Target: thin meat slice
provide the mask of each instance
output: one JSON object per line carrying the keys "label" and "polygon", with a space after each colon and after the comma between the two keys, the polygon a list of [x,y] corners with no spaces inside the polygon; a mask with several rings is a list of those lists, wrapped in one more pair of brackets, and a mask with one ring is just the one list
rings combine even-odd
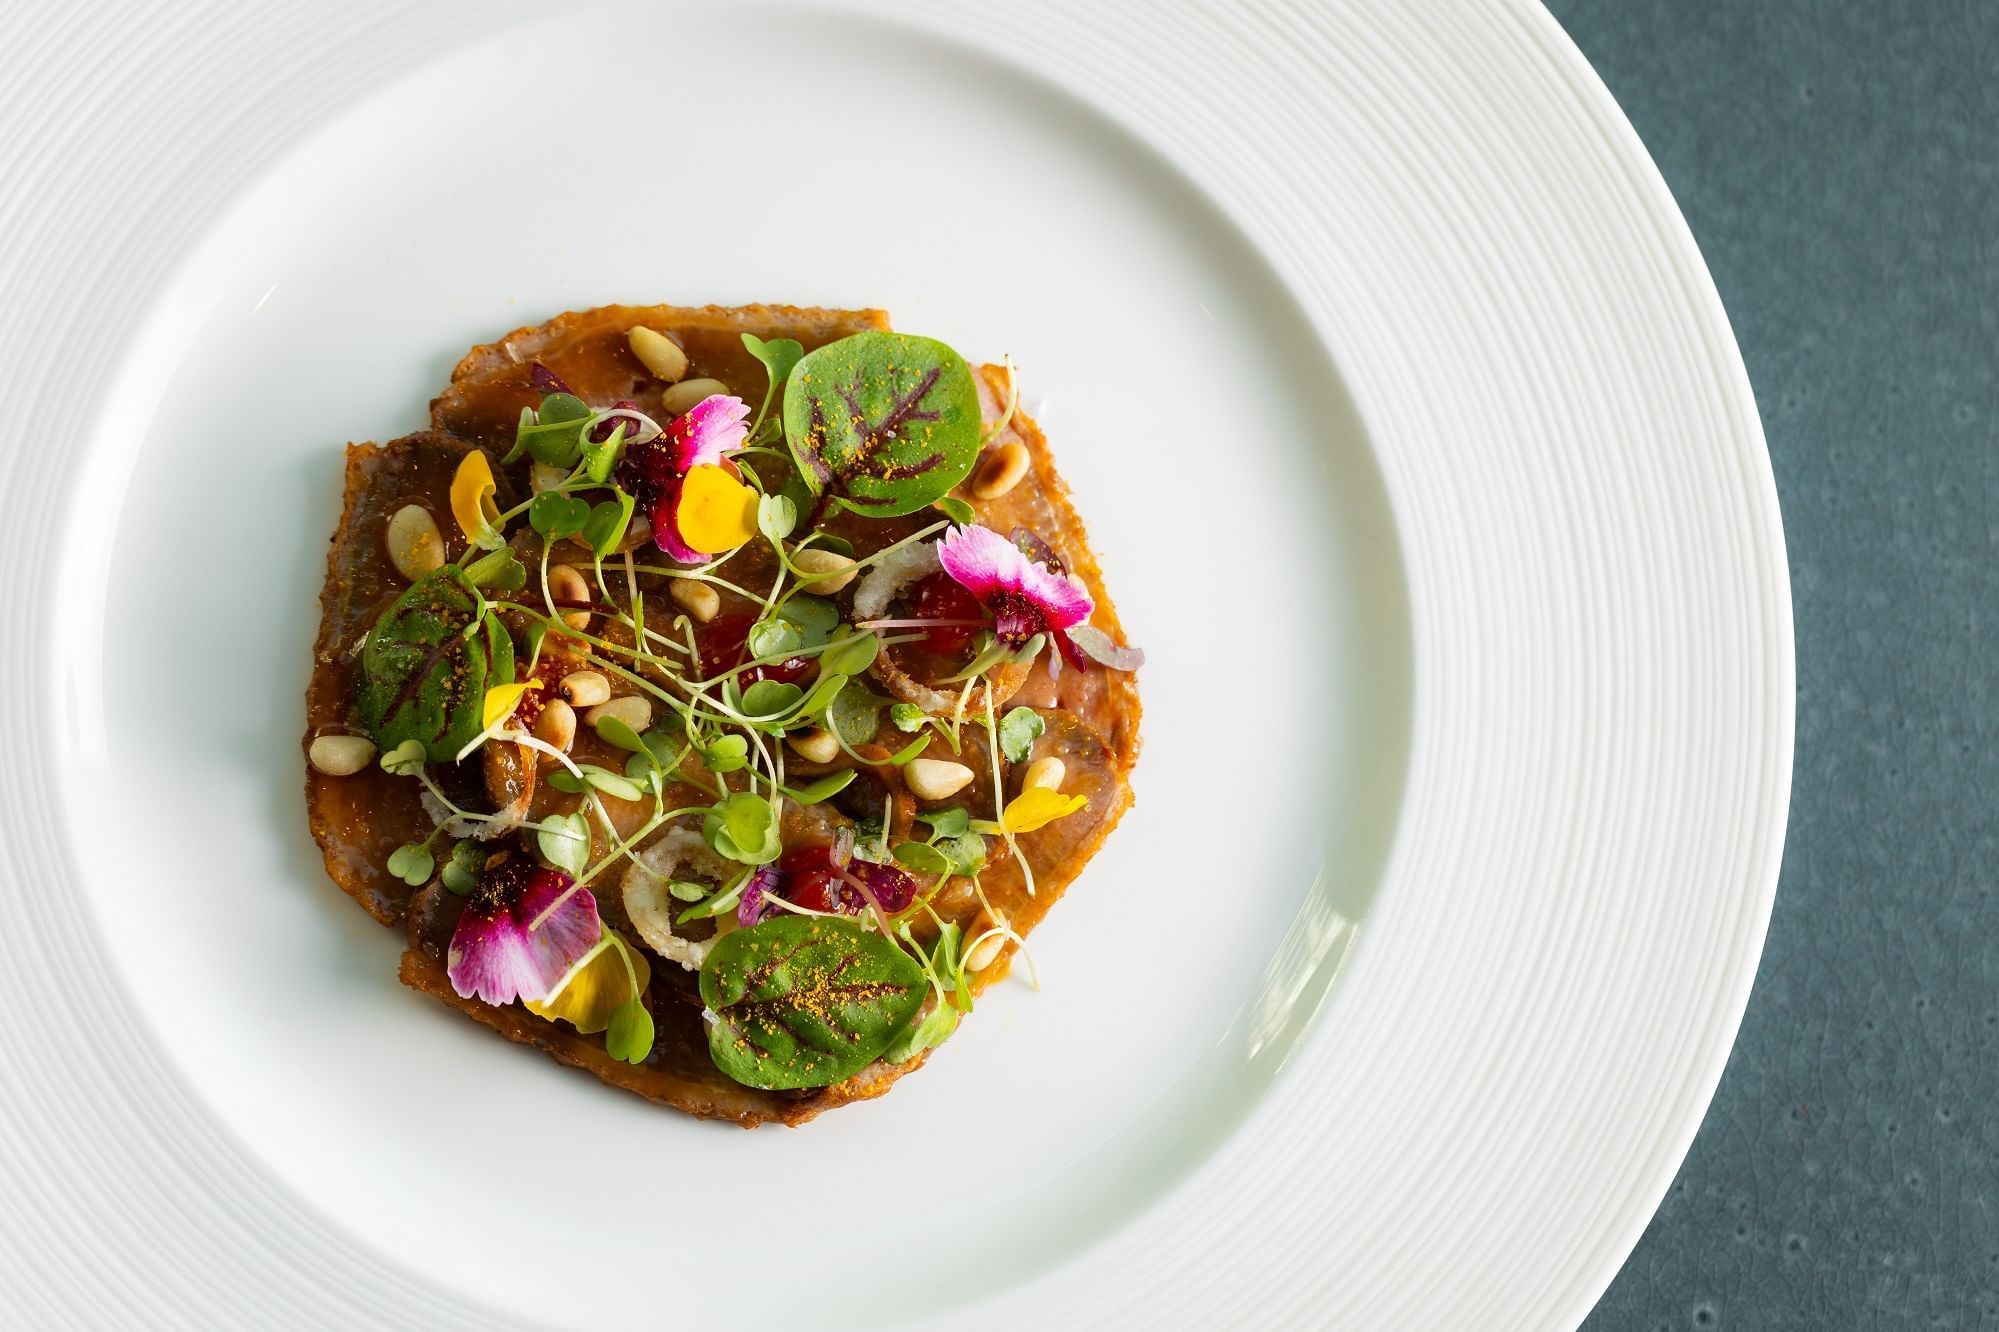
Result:
{"label": "thin meat slice", "polygon": [[626,400],[657,419],[664,385],[652,375],[629,349],[628,330],[638,324],[666,334],[682,346],[690,363],[684,379],[714,378],[754,407],[762,402],[769,380],[764,367],[742,346],[745,331],[766,340],[790,337],[810,350],[862,330],[888,328],[886,314],[877,310],[838,310],[765,305],[729,307],[611,306],[564,314],[537,326],[519,329],[492,343],[473,348],[453,371],[452,382],[431,405],[435,428],[503,453],[512,445],[521,409],[538,405],[542,395],[530,382],[530,366],[537,361],[592,406],[605,407]]}
{"label": "thin meat slice", "polygon": [[[457,558],[464,548],[450,515],[448,500],[450,478],[468,446],[441,433],[423,432],[383,444],[353,444],[348,447],[343,513],[328,555],[327,573],[320,597],[322,617],[307,694],[307,727],[302,747],[323,733],[362,732],[353,711],[359,646],[383,609],[409,586],[389,560],[384,534],[390,516],[409,503],[428,507],[444,539],[446,560]],[[306,765],[308,823],[333,881],[385,925],[399,922],[411,888],[385,870],[386,857],[403,843],[422,840],[432,830],[414,781],[390,776],[374,765],[348,777],[327,777]],[[462,775],[468,791],[477,776],[469,771]]]}

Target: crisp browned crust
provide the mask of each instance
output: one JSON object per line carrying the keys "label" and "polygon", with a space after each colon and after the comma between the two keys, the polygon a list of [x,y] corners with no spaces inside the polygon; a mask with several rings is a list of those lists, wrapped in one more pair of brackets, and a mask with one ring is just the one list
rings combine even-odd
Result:
{"label": "crisp browned crust", "polygon": [[[536,401],[527,363],[539,360],[592,402],[626,399],[657,409],[660,389],[630,354],[625,331],[638,322],[671,333],[689,353],[691,377],[714,377],[754,403],[764,391],[764,371],[740,346],[740,333],[796,338],[809,348],[888,321],[879,311],[835,311],[776,306],[682,308],[616,306],[567,314],[471,350],[432,407],[435,430],[382,445],[350,445],[344,512],[331,549],[308,705],[308,736],[351,725],[352,650],[383,607],[404,586],[388,564],[382,533],[389,515],[408,502],[429,505],[456,556],[461,547],[448,513],[450,472],[470,444],[486,445],[494,457],[509,444],[520,407]],[[750,1127],[767,1121],[798,1125],[835,1106],[881,1095],[923,1059],[898,1067],[877,1064],[835,1087],[804,1093],[765,1093],[735,1084],[709,1061],[694,977],[670,963],[656,963],[648,1001],[659,1036],[651,1059],[637,1067],[609,1058],[599,1037],[587,1037],[514,1006],[496,1008],[455,994],[441,960],[457,906],[435,887],[415,894],[382,867],[391,849],[430,830],[411,783],[373,771],[337,780],[308,773],[309,820],[333,880],[386,925],[407,921],[410,942],[400,979],[505,1036],[662,1105]],[[1057,681],[1038,664],[1013,701],[1041,708],[1048,725],[1033,754],[1063,756],[1071,775],[1064,789],[1089,796],[1086,810],[1017,839],[1035,871],[1035,892],[1001,847],[982,880],[987,897],[1023,935],[1032,930],[1097,850],[1132,802],[1128,776],[1139,751],[1139,699],[1132,676],[1099,670],[1063,672]],[[1095,557],[1041,431],[1018,413],[993,447],[1018,439],[1033,459],[1028,478],[1001,500],[975,504],[984,523],[1004,532],[1019,524],[1037,531],[1087,584],[1096,600],[1095,625],[1123,637]],[[986,365],[980,384],[988,419],[997,420],[1007,384],[1002,368]],[[608,923],[626,928],[615,891],[598,895]],[[976,979],[981,990],[1006,973],[1011,951]],[[969,921],[979,905],[967,897],[944,909]],[[536,800],[537,815],[566,799],[544,789]],[[597,740],[578,736],[579,759],[611,761],[585,750]],[[906,823],[914,809],[904,797],[897,806],[897,823]],[[903,529],[880,528],[879,540],[894,540],[924,518]],[[468,771],[456,779],[476,793],[480,774]],[[977,790],[989,798],[991,779],[982,772]]]}
{"label": "crisp browned crust", "polygon": [[[437,999],[514,1042],[537,1048],[558,1061],[657,1103],[702,1118],[724,1120],[749,1129],[771,1121],[794,1127],[838,1106],[883,1095],[898,1078],[920,1066],[928,1053],[900,1067],[877,1063],[841,1084],[809,1093],[779,1094],[743,1087],[708,1066],[708,1077],[689,1076],[658,1057],[636,1067],[610,1058],[600,1037],[583,1037],[567,1025],[543,1020],[518,1005],[497,1007],[456,994],[441,962],[414,947],[404,952],[399,973],[403,983]],[[698,1057],[707,1063],[704,1045]]]}

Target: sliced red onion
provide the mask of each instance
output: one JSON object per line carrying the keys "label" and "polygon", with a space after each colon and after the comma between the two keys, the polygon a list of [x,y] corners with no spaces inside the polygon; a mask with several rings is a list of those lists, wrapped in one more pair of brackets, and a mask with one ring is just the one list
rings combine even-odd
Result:
{"label": "sliced red onion", "polygon": [[913,901],[919,885],[916,879],[895,866],[860,860],[854,860],[847,870],[865,882],[882,910],[891,916],[905,910]]}
{"label": "sliced red onion", "polygon": [[738,924],[747,929],[757,924],[770,912],[765,897],[776,894],[782,874],[773,863],[755,868],[742,888],[737,914]]}
{"label": "sliced red onion", "polygon": [[530,362],[529,375],[531,386],[545,396],[560,393],[577,396],[569,386],[539,362]]}
{"label": "sliced red onion", "polygon": [[1065,566],[1053,549],[1037,534],[1025,526],[1016,526],[1010,534],[1010,539],[1029,559],[1046,565],[1050,571],[1058,574],[1065,572]]}

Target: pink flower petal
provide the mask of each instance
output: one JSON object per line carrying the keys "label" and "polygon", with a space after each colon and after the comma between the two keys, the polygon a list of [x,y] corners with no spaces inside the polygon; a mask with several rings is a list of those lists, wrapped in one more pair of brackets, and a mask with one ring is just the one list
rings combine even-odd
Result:
{"label": "pink flower petal", "polygon": [[544,1000],[558,980],[599,941],[602,928],[593,894],[586,890],[573,892],[539,928],[531,931],[528,925],[572,886],[570,875],[539,867],[517,855],[483,875],[461,912],[447,953],[447,973],[457,994],[500,1006],[518,999]]}
{"label": "pink flower petal", "polygon": [[1028,561],[1021,551],[999,533],[981,526],[955,526],[937,544],[938,559],[947,573],[983,604],[1003,591],[1017,590]]}
{"label": "pink flower petal", "polygon": [[1002,640],[1025,639],[1035,632],[1060,630],[1087,620],[1094,602],[1080,580],[1069,574],[1055,572],[1039,561],[1031,560],[1014,542],[988,528],[961,525],[950,530],[938,544],[937,552],[944,569],[1000,620],[999,631]]}
{"label": "pink flower petal", "polygon": [[668,481],[661,496],[648,515],[655,545],[676,562],[693,565],[704,564],[711,558],[687,545],[680,533],[678,522],[678,511],[684,477],[675,477]]}
{"label": "pink flower petal", "polygon": [[718,394],[707,397],[671,421],[665,428],[664,437],[670,451],[673,469],[683,475],[697,465],[719,465],[725,455],[743,447],[747,436],[748,405],[738,397]]}
{"label": "pink flower petal", "polygon": [[1093,611],[1093,600],[1081,581],[1072,575],[1053,573],[1040,563],[1029,563],[1020,592],[1041,609],[1048,630],[1062,630],[1086,620]]}

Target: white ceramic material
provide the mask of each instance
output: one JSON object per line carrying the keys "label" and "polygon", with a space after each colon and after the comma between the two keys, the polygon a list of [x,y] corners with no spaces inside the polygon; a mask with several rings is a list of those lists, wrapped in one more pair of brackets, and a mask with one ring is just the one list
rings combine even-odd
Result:
{"label": "white ceramic material", "polygon": [[[1781,843],[1792,731],[1789,607],[1778,518],[1752,399],[1710,282],[1664,188],[1595,78],[1545,14],[1524,4],[911,5],[396,6],[49,6],[17,25],[26,77],[0,90],[15,520],[4,532],[23,607],[0,662],[18,761],[6,774],[0,1052],[0,1293],[35,1326],[506,1326],[1275,1325],[1546,1327],[1580,1319],[1648,1219],[1707,1104],[1754,972]],[[1130,632],[1150,653],[1138,806],[1034,940],[1045,988],[1001,987],[919,1077],[795,1132],[726,1130],[662,1112],[510,1046],[394,982],[397,942],[327,884],[302,825],[298,736],[324,542],[337,513],[340,444],[412,430],[463,348],[561,310],[610,301],[870,303],[980,359],[1011,354],[1071,481]]]}

